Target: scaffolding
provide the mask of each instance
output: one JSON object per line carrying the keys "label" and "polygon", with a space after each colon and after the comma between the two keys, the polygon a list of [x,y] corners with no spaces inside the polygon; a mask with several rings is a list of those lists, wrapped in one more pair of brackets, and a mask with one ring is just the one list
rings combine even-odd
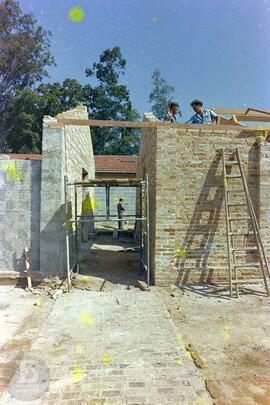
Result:
{"label": "scaffolding", "polygon": [[[147,285],[149,288],[151,280],[150,257],[150,232],[149,209],[149,184],[148,173],[143,180],[132,179],[99,179],[76,181],[72,183],[66,183],[65,201],[66,225],[66,241],[67,263],[67,273],[68,287],[70,290],[71,284],[71,276],[74,271],[79,272],[80,257],[79,256],[79,240],[80,234],[78,225],[83,223],[108,222],[118,222],[120,219],[115,215],[110,214],[109,200],[110,190],[111,187],[136,187],[138,190],[139,209],[134,216],[128,215],[122,216],[121,221],[127,219],[130,221],[135,221],[134,232],[138,233],[139,237],[140,255],[140,263],[141,273],[146,273],[146,279]],[[78,189],[86,189],[102,187],[106,190],[106,215],[96,215],[92,214],[90,219],[82,219],[83,214],[79,214],[78,205]],[[69,200],[67,196],[74,192],[74,217],[68,218],[68,208]]]}

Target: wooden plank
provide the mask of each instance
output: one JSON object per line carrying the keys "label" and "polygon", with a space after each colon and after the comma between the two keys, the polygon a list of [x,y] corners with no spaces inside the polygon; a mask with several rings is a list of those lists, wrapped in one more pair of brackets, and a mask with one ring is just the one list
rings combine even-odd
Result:
{"label": "wooden plank", "polygon": [[257,115],[237,115],[235,116],[238,121],[249,121],[266,122],[270,122],[270,115],[261,115],[255,114]]}
{"label": "wooden plank", "polygon": [[[79,126],[102,127],[135,128],[155,128],[165,126],[169,128],[198,129],[207,129],[208,125],[198,124],[173,123],[157,121],[152,122],[136,121],[97,120],[90,120],[68,119],[62,119],[58,118],[57,122],[64,125],[74,125]],[[217,129],[224,129],[224,125],[222,124],[226,124],[226,129],[235,129],[235,126],[241,126],[241,124],[234,123],[230,121],[224,117],[219,117],[221,118],[221,125],[209,125],[209,127]],[[265,130],[265,126],[255,126],[251,127],[244,127],[243,129],[244,131]]]}
{"label": "wooden plank", "polygon": [[88,119],[90,120],[82,119],[62,119],[58,118],[56,122],[66,125],[73,125],[84,126],[97,127],[95,126],[102,127],[112,127],[117,128],[115,127],[124,128],[155,128],[158,126],[165,126],[176,125],[165,122],[157,121],[150,122],[138,121],[132,121],[110,120],[98,120]]}
{"label": "wooden plank", "polygon": [[246,112],[246,114],[249,114],[250,110],[252,112],[254,111],[259,114],[255,114],[257,115],[260,114],[264,115],[266,114],[270,115],[270,111],[269,110],[265,110],[250,108],[248,108]]}
{"label": "wooden plank", "polygon": [[27,274],[27,278],[28,288],[32,288],[32,283],[30,269],[29,252],[29,248],[26,247],[24,250],[25,269],[25,270]]}
{"label": "wooden plank", "polygon": [[237,115],[241,115],[245,114],[247,110],[245,109],[237,109],[221,108],[212,108],[212,110],[218,114],[222,114]]}

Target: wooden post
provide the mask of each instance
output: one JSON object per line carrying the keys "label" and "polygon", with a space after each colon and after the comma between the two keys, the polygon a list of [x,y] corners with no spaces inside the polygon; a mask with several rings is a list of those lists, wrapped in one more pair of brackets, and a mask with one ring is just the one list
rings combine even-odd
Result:
{"label": "wooden post", "polygon": [[32,283],[30,270],[29,253],[29,249],[27,246],[24,250],[25,269],[25,270],[27,274],[27,278],[28,288],[32,288]]}

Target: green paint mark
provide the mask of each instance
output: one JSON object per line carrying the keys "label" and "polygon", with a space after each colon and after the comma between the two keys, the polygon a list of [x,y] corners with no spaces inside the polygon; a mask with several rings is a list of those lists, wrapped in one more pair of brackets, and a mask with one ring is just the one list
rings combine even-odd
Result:
{"label": "green paint mark", "polygon": [[110,362],[113,360],[114,357],[111,353],[110,355],[106,353],[104,353],[102,359],[102,361],[105,368],[108,364]]}
{"label": "green paint mark", "polygon": [[96,322],[95,321],[87,311],[81,311],[79,314],[78,318],[79,322],[83,323],[85,325],[90,326],[88,325],[92,325]]}
{"label": "green paint mark", "polygon": [[85,13],[82,7],[78,6],[74,7],[69,10],[68,17],[72,22],[74,22],[78,23],[83,21],[85,17]]}
{"label": "green paint mark", "polygon": [[21,180],[22,178],[22,173],[17,169],[16,162],[12,161],[4,164],[4,167],[9,178],[13,179],[14,180]]}

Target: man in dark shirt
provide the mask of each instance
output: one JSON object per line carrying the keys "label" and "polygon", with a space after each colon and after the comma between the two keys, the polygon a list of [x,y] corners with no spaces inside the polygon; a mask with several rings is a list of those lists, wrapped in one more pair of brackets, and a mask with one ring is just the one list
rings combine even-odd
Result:
{"label": "man in dark shirt", "polygon": [[179,108],[179,104],[176,102],[171,102],[169,106],[169,110],[167,114],[165,115],[164,120],[166,122],[176,123],[177,122],[176,118],[176,114],[177,114]]}
{"label": "man in dark shirt", "polygon": [[124,210],[125,212],[125,209],[123,205],[123,201],[125,201],[121,198],[119,198],[119,201],[117,205],[118,218],[121,219],[118,222],[118,229],[122,230],[123,228],[123,221],[122,221]]}

